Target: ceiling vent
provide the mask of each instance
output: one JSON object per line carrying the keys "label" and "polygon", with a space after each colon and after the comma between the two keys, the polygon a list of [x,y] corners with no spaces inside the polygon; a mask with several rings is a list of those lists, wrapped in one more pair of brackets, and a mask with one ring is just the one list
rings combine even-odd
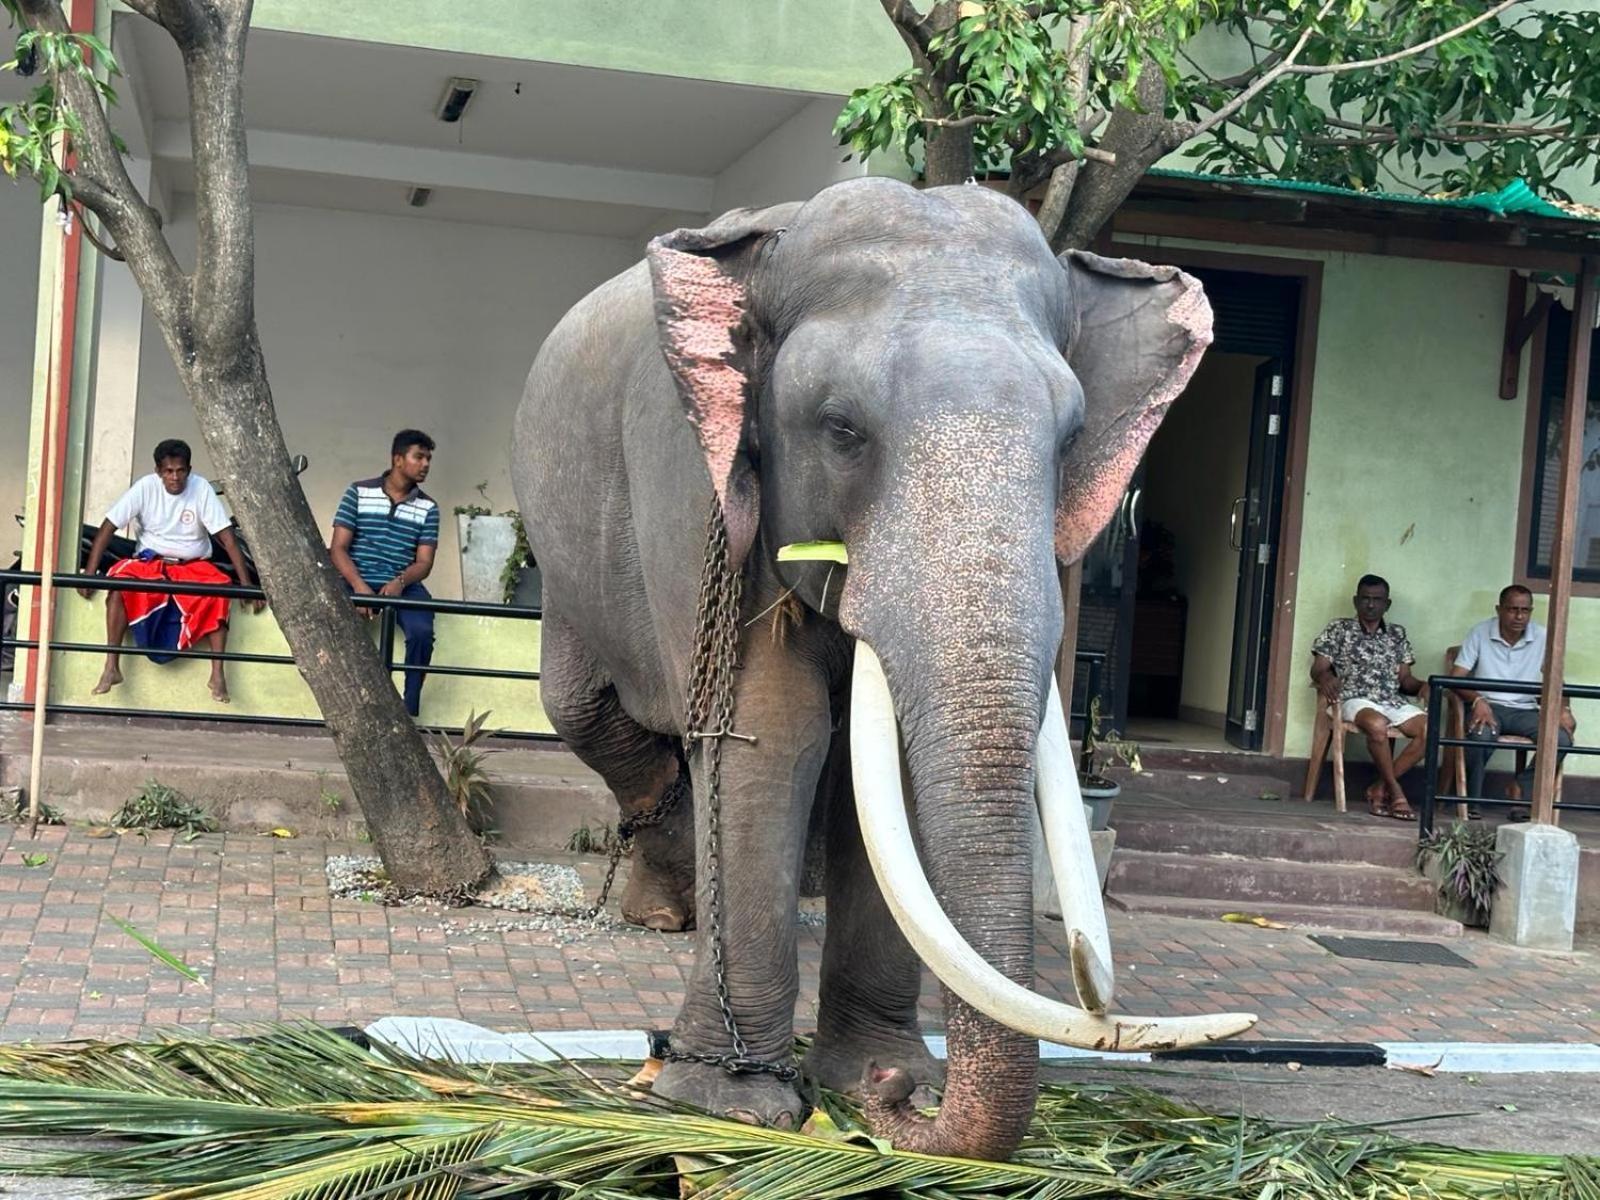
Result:
{"label": "ceiling vent", "polygon": [[461,120],[479,85],[479,80],[456,77],[448,80],[436,112],[437,119],[445,123],[456,123]]}
{"label": "ceiling vent", "polygon": [[432,188],[424,186],[411,186],[407,193],[407,203],[410,207],[419,208],[423,207],[430,201]]}

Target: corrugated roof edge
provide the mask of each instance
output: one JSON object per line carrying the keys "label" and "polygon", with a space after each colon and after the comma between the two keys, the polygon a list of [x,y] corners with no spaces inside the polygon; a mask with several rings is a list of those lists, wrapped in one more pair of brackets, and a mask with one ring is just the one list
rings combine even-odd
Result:
{"label": "corrugated roof edge", "polygon": [[1527,215],[1590,223],[1598,222],[1600,218],[1568,210],[1537,195],[1524,180],[1518,179],[1496,192],[1449,198],[1378,191],[1364,191],[1310,182],[1246,176],[1229,176],[1156,167],[1148,173],[1157,178],[1185,179],[1211,183],[1230,184],[1353,199],[1486,211],[1496,216]]}

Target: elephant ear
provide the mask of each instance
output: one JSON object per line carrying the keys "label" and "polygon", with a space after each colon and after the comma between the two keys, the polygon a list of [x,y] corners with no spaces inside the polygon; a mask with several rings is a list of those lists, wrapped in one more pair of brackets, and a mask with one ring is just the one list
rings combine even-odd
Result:
{"label": "elephant ear", "polygon": [[659,342],[687,416],[695,431],[727,529],[731,561],[738,567],[753,542],[759,517],[759,484],[749,454],[753,408],[750,402],[754,365],[748,317],[749,282],[761,239],[782,229],[800,206],[794,203],[770,208],[733,210],[703,229],[680,229],[653,239],[647,248]]}
{"label": "elephant ear", "polygon": [[1212,311],[1199,281],[1176,268],[1070,250],[1059,259],[1069,275],[1070,305],[1066,358],[1084,391],[1085,422],[1064,463],[1055,526],[1056,552],[1062,563],[1079,560],[1110,519],[1148,443],[1173,400],[1187,385],[1212,337]]}

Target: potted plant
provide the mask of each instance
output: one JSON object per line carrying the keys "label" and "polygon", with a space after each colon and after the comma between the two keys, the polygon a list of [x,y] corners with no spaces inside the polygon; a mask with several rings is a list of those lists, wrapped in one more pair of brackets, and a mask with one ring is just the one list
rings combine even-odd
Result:
{"label": "potted plant", "polygon": [[1420,841],[1417,852],[1417,866],[1438,888],[1437,912],[1469,926],[1488,927],[1494,895],[1500,881],[1498,866],[1501,855],[1497,848],[1497,829],[1486,823],[1455,822],[1448,830],[1437,830]]}
{"label": "potted plant", "polygon": [[1100,697],[1092,697],[1082,740],[1079,765],[1080,787],[1085,805],[1089,812],[1091,830],[1104,830],[1107,826],[1114,801],[1120,793],[1120,785],[1104,773],[1111,764],[1120,761],[1136,773],[1142,772],[1139,743],[1124,739],[1116,730],[1102,731]]}
{"label": "potted plant", "polygon": [[[458,529],[463,599],[473,602],[537,605],[539,599],[539,582],[536,568],[519,513],[514,509],[495,513],[487,503],[475,503],[455,507]],[[474,487],[484,501],[488,500],[488,481],[482,481]]]}

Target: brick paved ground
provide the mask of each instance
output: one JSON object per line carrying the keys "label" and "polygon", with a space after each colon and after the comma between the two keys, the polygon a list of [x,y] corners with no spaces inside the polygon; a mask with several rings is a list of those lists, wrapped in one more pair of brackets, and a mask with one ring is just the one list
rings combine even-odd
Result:
{"label": "brick paved ground", "polygon": [[[328,853],[367,853],[368,847],[305,838],[288,841],[241,834],[207,835],[187,844],[166,833],[93,839],[83,831],[46,827],[32,844],[20,831],[0,826],[0,945],[8,949],[0,973],[1,1039],[122,1036],[163,1024],[229,1032],[249,1022],[306,1018],[327,1023],[361,1023],[389,1014],[453,1016],[501,1029],[665,1026],[676,1012],[691,959],[689,937],[640,933],[594,936],[565,945],[557,934],[521,931],[467,932],[469,922],[505,919],[487,910],[395,909],[329,898],[321,864]],[[1389,965],[1334,958],[1299,933],[1170,918],[1113,914],[1121,1006],[1134,1013],[1249,1008],[1262,1014],[1259,1036],[1389,1040],[1584,1041],[1600,1039],[1600,955],[1521,953],[1470,935],[1453,946],[1475,962],[1477,970]],[[821,930],[801,928],[802,993],[796,1016],[801,1030],[813,1025]],[[109,918],[130,922],[205,974],[204,987],[157,963]],[[1058,924],[1040,923],[1042,990],[1058,994],[1068,981]],[[925,1029],[939,1028],[937,996],[931,985],[925,994]],[[589,887],[599,879],[597,859],[580,864]],[[49,855],[42,866],[26,867],[23,853]]]}

